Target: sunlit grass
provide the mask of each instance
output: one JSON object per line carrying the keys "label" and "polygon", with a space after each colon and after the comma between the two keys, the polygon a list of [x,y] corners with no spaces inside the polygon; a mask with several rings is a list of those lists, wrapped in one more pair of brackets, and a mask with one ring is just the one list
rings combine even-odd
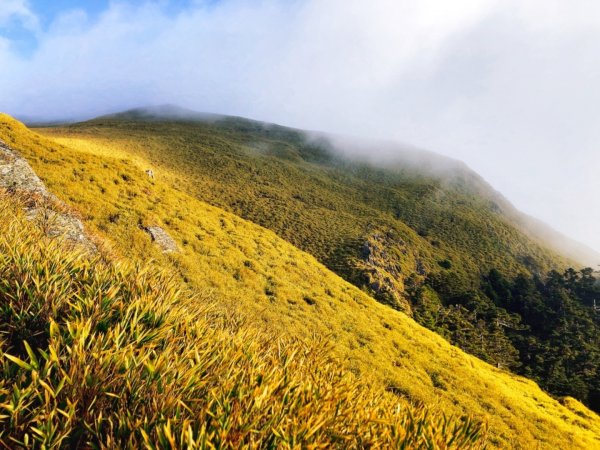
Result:
{"label": "sunlit grass", "polygon": [[[78,210],[89,228],[110,241],[115,252],[138,261],[154,258],[157,265],[175,271],[178,281],[192,290],[199,292],[256,330],[258,334],[307,341],[318,335],[329,342],[329,355],[334,357],[345,370],[350,370],[377,392],[386,389],[395,395],[455,416],[472,415],[477,420],[489,423],[490,446],[501,448],[600,448],[600,418],[576,402],[568,399],[564,405],[545,394],[532,382],[496,369],[460,351],[435,334],[419,326],[403,314],[382,305],[329,271],[311,256],[300,251],[271,232],[223,210],[209,205],[188,193],[179,173],[157,169],[154,181],[144,174],[148,160],[134,152],[128,157],[129,147],[120,140],[88,141],[80,136],[60,140],[66,147],[32,132],[5,117],[0,123],[0,137],[20,150],[56,194]],[[177,254],[161,255],[139,225],[163,226],[175,239],[180,249]]]}
{"label": "sunlit grass", "polygon": [[6,448],[243,448],[483,448],[486,428],[468,419],[451,419],[396,400],[390,395],[365,387],[328,357],[327,348],[317,342],[309,344],[265,334],[210,304],[210,300],[179,292],[180,282],[152,268],[119,264],[101,257],[90,259],[47,238],[24,219],[18,205],[0,195],[0,336],[0,445]]}

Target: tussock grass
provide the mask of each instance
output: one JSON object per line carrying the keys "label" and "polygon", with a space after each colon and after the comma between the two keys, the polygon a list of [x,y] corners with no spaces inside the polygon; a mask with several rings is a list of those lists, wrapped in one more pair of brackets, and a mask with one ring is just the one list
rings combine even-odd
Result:
{"label": "tussock grass", "polygon": [[133,266],[68,250],[25,221],[16,202],[0,197],[0,445],[6,448],[134,448],[165,449],[188,448],[412,448],[443,449],[484,448],[485,427],[468,419],[456,420],[394,399],[389,395],[366,387],[340,367],[322,344],[306,344],[296,340],[284,340],[265,335],[226,312],[211,308],[209,300],[189,296],[175,279],[148,266]]}

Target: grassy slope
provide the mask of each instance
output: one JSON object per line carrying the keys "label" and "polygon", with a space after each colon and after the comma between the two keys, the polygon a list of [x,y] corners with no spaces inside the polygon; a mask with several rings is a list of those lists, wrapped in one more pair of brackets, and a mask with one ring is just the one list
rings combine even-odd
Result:
{"label": "grassy slope", "polygon": [[312,254],[329,268],[356,285],[369,285],[371,280],[363,260],[363,247],[370,236],[379,232],[392,233],[394,244],[389,250],[390,258],[378,262],[382,266],[398,264],[396,289],[401,292],[404,280],[412,274],[439,271],[438,261],[452,260],[453,268],[466,283],[477,283],[479,274],[493,267],[501,268],[507,273],[531,270],[542,272],[566,262],[518,231],[502,213],[498,212],[492,196],[481,196],[483,188],[467,171],[455,171],[453,181],[449,183],[431,176],[414,176],[415,170],[386,170],[332,158],[320,148],[306,142],[303,135],[293,130],[230,118],[212,123],[179,123],[137,122],[109,119],[100,119],[71,127],[44,131],[71,146],[116,147],[156,171],[159,175],[194,196],[272,230],[297,247]]}
{"label": "grassy slope", "polygon": [[23,202],[0,191],[0,431],[0,447],[15,449],[44,448],[150,449],[331,448],[376,448],[481,449],[485,443],[485,428],[469,419],[447,419],[443,415],[401,402],[391,394],[364,385],[329,358],[323,344],[281,339],[274,333],[263,333],[206,300],[180,291],[181,282],[150,265],[133,266],[102,254],[83,254],[48,236],[24,217]]}
{"label": "grassy slope", "polygon": [[[175,267],[193,288],[210,292],[219,303],[237,306],[250,320],[287,335],[309,337],[314,333],[325,334],[331,340],[334,353],[353,371],[414,400],[438,406],[450,414],[472,414],[489,422],[491,443],[498,447],[532,448],[539,444],[543,448],[600,448],[600,418],[569,398],[562,404],[542,392],[533,382],[496,369],[460,351],[435,334],[419,326],[403,314],[380,304],[326,269],[311,256],[298,250],[267,230],[189,196],[177,183],[180,174],[160,171],[157,180],[149,180],[142,171],[151,164],[126,145],[113,144],[109,147],[86,141],[67,147],[31,132],[4,115],[0,123],[0,138],[21,151],[50,189],[78,210],[90,229],[114,241],[115,250],[136,258],[155,257],[161,265]],[[178,242],[182,252],[168,256],[160,255],[138,226],[138,222],[162,225]]]}

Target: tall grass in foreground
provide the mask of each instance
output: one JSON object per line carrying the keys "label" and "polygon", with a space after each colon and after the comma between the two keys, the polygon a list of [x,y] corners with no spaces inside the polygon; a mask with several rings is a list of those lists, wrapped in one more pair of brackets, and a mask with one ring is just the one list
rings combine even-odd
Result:
{"label": "tall grass in foreground", "polygon": [[175,280],[148,267],[135,267],[98,256],[90,257],[65,248],[57,241],[48,239],[24,219],[18,203],[0,195],[0,409],[0,447],[9,448],[315,448],[484,448],[485,427],[468,419],[452,419],[430,412],[425,408],[397,402],[390,394],[372,391],[327,358],[323,345],[281,340],[257,331],[248,324],[238,322],[234,315],[209,306],[209,301],[180,292]]}

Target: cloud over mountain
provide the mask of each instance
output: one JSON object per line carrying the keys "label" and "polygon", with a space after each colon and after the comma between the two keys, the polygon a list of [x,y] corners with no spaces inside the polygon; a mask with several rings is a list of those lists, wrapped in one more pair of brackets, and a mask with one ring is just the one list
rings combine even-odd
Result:
{"label": "cloud over mountain", "polygon": [[[600,216],[597,204],[600,129],[597,125],[600,32],[598,21],[600,6],[594,1],[427,1],[416,2],[383,0],[368,2],[354,0],[258,1],[233,0],[191,2],[177,8],[178,2],[115,2],[95,16],[83,8],[66,10],[41,27],[35,2],[12,0],[0,4],[0,108],[15,115],[46,118],[85,117],[145,104],[172,103],[200,110],[248,116],[302,127],[397,139],[460,158],[480,172],[520,207],[598,249],[600,244],[596,231]],[[17,26],[29,32],[37,44],[29,53],[20,52],[11,29]]]}

